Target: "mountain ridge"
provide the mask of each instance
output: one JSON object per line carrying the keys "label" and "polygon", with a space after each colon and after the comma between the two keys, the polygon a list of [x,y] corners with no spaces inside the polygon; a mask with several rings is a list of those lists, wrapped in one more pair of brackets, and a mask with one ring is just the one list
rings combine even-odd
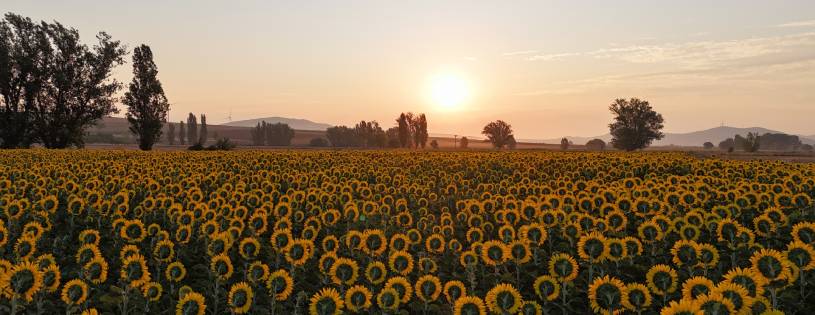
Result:
{"label": "mountain ridge", "polygon": [[292,129],[299,130],[304,130],[323,131],[333,126],[329,124],[315,122],[307,119],[272,116],[273,117],[267,117],[235,121],[223,123],[220,125],[235,127],[253,127],[257,125],[257,123],[264,121],[271,124],[280,123],[288,124]]}

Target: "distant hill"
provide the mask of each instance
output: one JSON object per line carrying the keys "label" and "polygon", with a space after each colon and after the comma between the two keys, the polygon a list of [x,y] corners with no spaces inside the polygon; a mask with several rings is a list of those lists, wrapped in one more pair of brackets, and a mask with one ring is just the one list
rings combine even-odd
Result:
{"label": "distant hill", "polygon": [[[712,142],[715,146],[721,141],[738,134],[743,136],[750,132],[761,134],[770,133],[784,133],[784,132],[758,127],[741,128],[735,127],[722,126],[704,130],[686,133],[665,133],[665,137],[652,145],[657,146],[701,146],[705,142]],[[583,144],[592,139],[598,138],[607,142],[611,140],[611,134],[607,134],[595,137],[566,137],[575,144]],[[815,144],[815,137],[809,136],[799,136],[802,143],[809,144]],[[534,142],[553,143],[559,143],[561,138],[547,139],[536,141]]]}
{"label": "distant hill", "polygon": [[245,120],[235,121],[221,124],[225,126],[240,127],[255,127],[260,122],[265,121],[270,124],[279,123],[283,123],[296,130],[304,130],[323,131],[333,126],[325,123],[319,123],[304,119],[277,117],[267,117],[265,118],[261,118]]}

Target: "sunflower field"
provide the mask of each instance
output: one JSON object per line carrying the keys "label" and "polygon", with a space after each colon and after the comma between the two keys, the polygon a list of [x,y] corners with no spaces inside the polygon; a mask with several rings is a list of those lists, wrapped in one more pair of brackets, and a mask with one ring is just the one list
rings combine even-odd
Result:
{"label": "sunflower field", "polygon": [[309,151],[168,152],[0,150],[0,314],[457,314],[811,314],[815,302],[815,164],[701,159],[678,153]]}

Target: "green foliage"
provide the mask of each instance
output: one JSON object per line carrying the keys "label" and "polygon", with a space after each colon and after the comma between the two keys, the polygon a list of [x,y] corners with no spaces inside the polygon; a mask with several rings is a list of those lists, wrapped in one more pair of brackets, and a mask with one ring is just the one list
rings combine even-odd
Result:
{"label": "green foliage", "polygon": [[608,107],[614,116],[614,120],[609,126],[612,137],[611,145],[619,150],[632,151],[648,147],[655,140],[663,139],[664,135],[661,131],[663,127],[663,117],[658,113],[653,110],[649,102],[634,97],[629,100],[621,99],[617,99]]}

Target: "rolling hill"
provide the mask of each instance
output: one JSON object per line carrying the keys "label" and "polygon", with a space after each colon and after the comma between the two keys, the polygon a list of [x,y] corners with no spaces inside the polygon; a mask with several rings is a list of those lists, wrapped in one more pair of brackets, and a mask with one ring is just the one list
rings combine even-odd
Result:
{"label": "rolling hill", "polygon": [[296,130],[304,130],[323,131],[333,126],[331,124],[319,123],[304,119],[277,117],[267,117],[265,118],[261,118],[229,122],[222,125],[224,126],[239,127],[255,127],[260,122],[265,121],[270,124],[279,123],[287,124],[292,128]]}

